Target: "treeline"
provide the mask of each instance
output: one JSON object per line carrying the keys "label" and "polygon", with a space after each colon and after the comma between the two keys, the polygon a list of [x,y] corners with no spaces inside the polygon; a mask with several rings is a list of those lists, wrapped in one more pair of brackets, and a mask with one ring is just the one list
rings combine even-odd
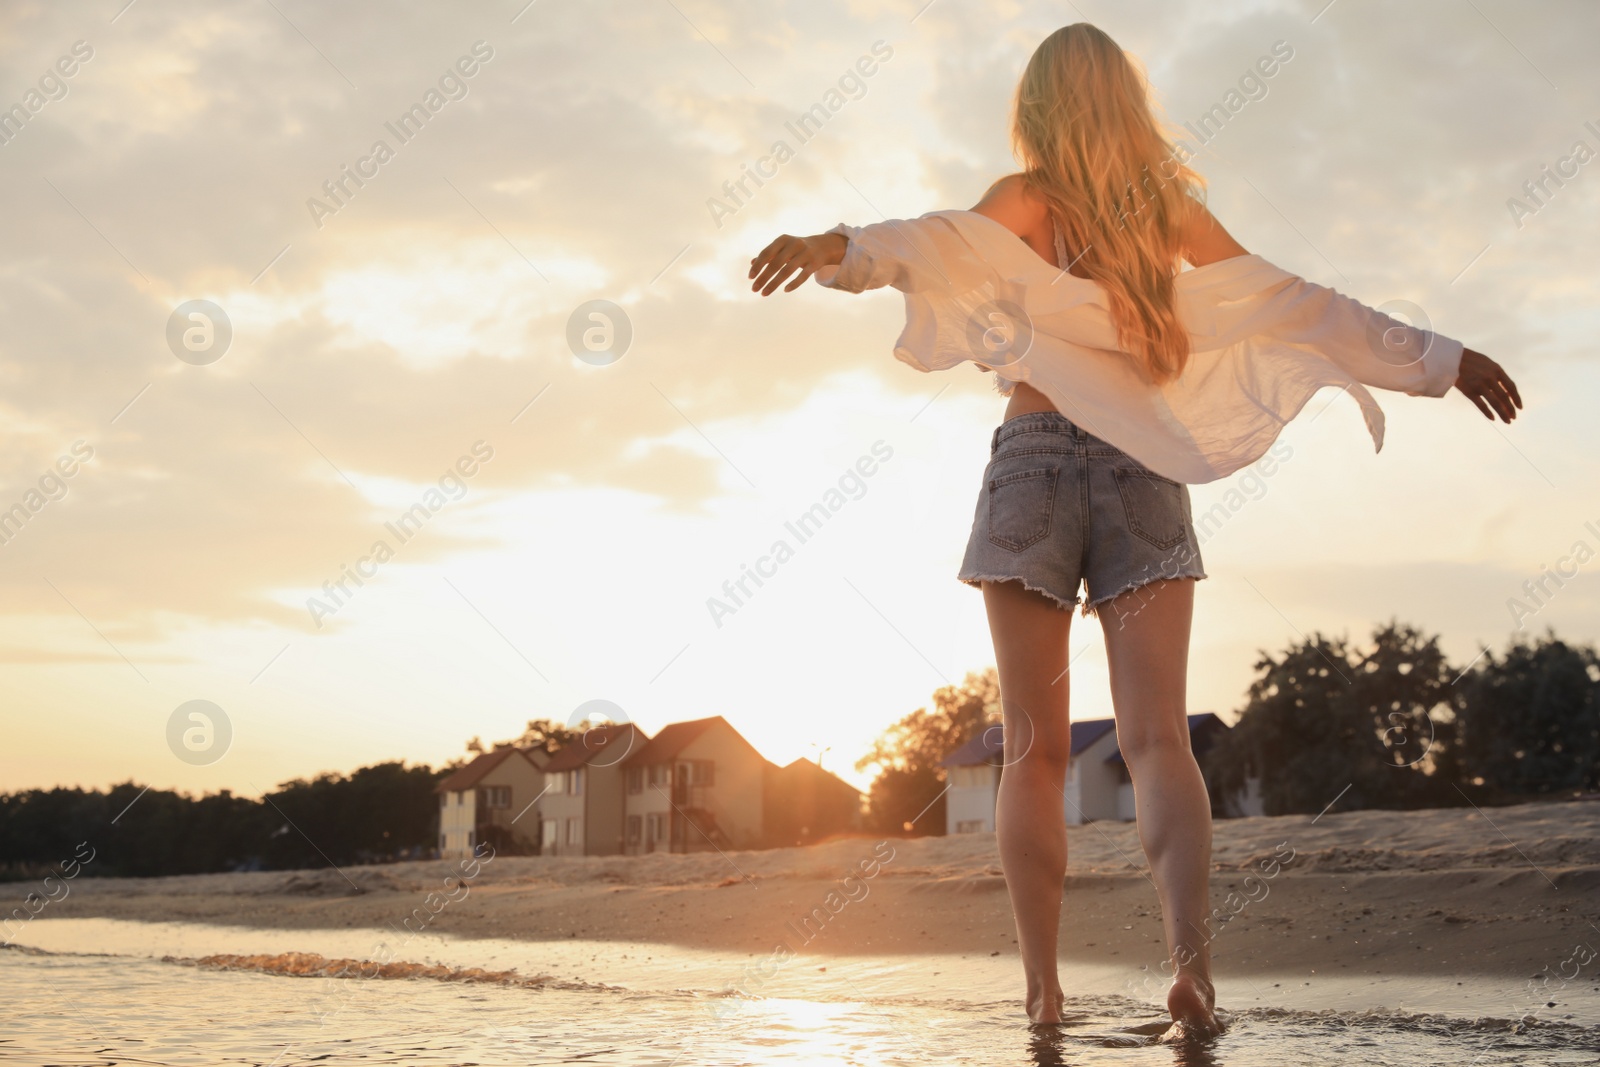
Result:
{"label": "treeline", "polygon": [[[1600,789],[1600,657],[1593,646],[1567,644],[1550,632],[1534,641],[1518,635],[1500,655],[1488,650],[1470,664],[1451,663],[1439,647],[1439,637],[1393,621],[1375,628],[1366,646],[1316,633],[1276,655],[1263,651],[1236,724],[1200,759],[1218,814],[1228,810],[1230,801],[1258,788],[1265,814],[1318,813],[1336,801],[1336,810],[1496,804]],[[878,768],[870,792],[870,823],[878,833],[944,834],[945,756],[1001,719],[998,676],[992,668],[935,692],[931,709],[919,708],[886,731],[856,769]]]}
{"label": "treeline", "polygon": [[[1258,788],[1266,814],[1317,813],[1337,801],[1337,810],[1490,804],[1600,789],[1600,658],[1592,646],[1570,645],[1549,633],[1535,641],[1518,638],[1500,655],[1488,651],[1472,664],[1451,664],[1432,635],[1392,622],[1376,629],[1365,647],[1315,634],[1278,654],[1262,653],[1237,722],[1204,756],[1201,763],[1219,810],[1244,791]],[[241,870],[322,868],[427,856],[437,841],[437,784],[453,769],[386,763],[284,783],[258,800],[222,792],[197,797],[125,783],[105,791],[60,788],[0,794],[0,880],[41,879],[77,856],[94,854],[81,873],[93,876],[150,876]],[[943,834],[946,755],[1000,719],[999,681],[993,668],[935,692],[933,702],[896,722],[856,766],[879,770],[870,790],[870,828],[886,833]],[[514,743],[554,749],[573,735],[559,723],[535,719]],[[485,751],[475,738],[468,752]]]}
{"label": "treeline", "polygon": [[435,842],[438,800],[432,789],[449,770],[387,762],[358,769],[349,775],[331,773],[285,783],[258,800],[239,797],[226,790],[198,797],[126,783],[105,791],[61,788],[0,794],[0,880],[36,879],[58,871],[84,842],[94,858],[80,867],[83,876],[150,876],[239,870],[325,868],[424,856]]}
{"label": "treeline", "polygon": [[1392,622],[1375,630],[1367,648],[1315,634],[1277,656],[1263,653],[1237,725],[1206,755],[1205,769],[1214,794],[1230,795],[1257,778],[1266,814],[1318,813],[1338,797],[1338,808],[1410,808],[1500,803],[1600,789],[1600,657],[1593,646],[1570,645],[1549,632],[1532,642],[1519,635],[1501,655],[1486,650],[1474,664],[1451,664],[1438,647],[1438,637]]}
{"label": "treeline", "polygon": [[[200,796],[145,788],[130,781],[105,791],[61,788],[0,794],[0,881],[35,879],[57,872],[77,855],[82,875],[139,877],[246,870],[288,870],[387,862],[427,856],[437,846],[438,798],[433,788],[465,761],[455,760],[438,769],[395,761],[366,766],[348,774],[332,773],[286,782],[256,801],[224,791]],[[472,756],[506,744],[555,750],[581,732],[551,719],[534,719],[517,737],[486,747],[475,737],[465,747]]]}

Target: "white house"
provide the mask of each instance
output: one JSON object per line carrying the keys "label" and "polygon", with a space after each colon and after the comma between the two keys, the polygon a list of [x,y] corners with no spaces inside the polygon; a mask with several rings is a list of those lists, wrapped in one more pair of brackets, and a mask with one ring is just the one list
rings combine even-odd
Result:
{"label": "white house", "polygon": [[[1069,826],[1097,820],[1131,821],[1136,816],[1131,780],[1117,744],[1114,719],[1108,718],[1071,723],[1071,752],[1063,801],[1064,815]],[[947,833],[994,832],[997,791],[1003,763],[1001,727],[994,724],[942,760],[949,775],[946,808]],[[1229,726],[1212,712],[1188,715],[1192,750],[1200,757]],[[1259,790],[1228,800],[1224,807],[1231,814],[1260,814]]]}

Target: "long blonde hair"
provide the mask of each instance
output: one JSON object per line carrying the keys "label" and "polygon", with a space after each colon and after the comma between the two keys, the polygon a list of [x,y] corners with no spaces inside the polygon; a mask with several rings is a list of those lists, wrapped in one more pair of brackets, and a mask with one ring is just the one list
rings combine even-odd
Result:
{"label": "long blonde hair", "polygon": [[1048,203],[1086,274],[1105,288],[1120,347],[1131,355],[1146,378],[1159,385],[1179,376],[1187,362],[1190,341],[1174,307],[1174,280],[1181,251],[1180,241],[1194,201],[1203,201],[1204,179],[1188,168],[1154,116],[1145,73],[1107,34],[1089,23],[1076,23],[1054,31],[1036,48],[1019,81],[1013,103],[1011,142],[1027,184]]}

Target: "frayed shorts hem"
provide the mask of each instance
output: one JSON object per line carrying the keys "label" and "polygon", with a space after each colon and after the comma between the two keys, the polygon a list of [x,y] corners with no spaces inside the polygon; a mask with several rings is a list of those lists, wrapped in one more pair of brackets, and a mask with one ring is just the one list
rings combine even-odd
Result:
{"label": "frayed shorts hem", "polygon": [[1077,606],[1083,618],[1097,617],[1102,606],[1122,594],[1136,590],[1157,581],[1183,579],[1202,580],[1209,576],[1203,571],[1194,573],[1159,574],[1130,581],[1115,592],[1090,601],[1080,594],[1067,599],[1047,587],[1030,581],[1026,576],[1015,574],[959,574],[958,581],[981,590],[981,584],[986,581],[994,582],[1009,581],[1021,583],[1026,590],[1044,595],[1056,608],[1071,612]]}
{"label": "frayed shorts hem", "polygon": [[1026,590],[1041,594],[1050,600],[1057,608],[1069,611],[1081,605],[1088,607],[1081,596],[1074,596],[1071,600],[1063,598],[1047,587],[1033,583],[1024,576],[1013,574],[963,574],[958,576],[958,580],[975,588],[981,589],[981,584],[986,581],[997,582],[1007,581],[1020,582]]}
{"label": "frayed shorts hem", "polygon": [[1169,575],[1162,574],[1134,580],[1115,592],[1092,601],[1084,603],[1082,613],[1084,617],[1098,617],[1101,606],[1121,595],[1137,590],[1156,581],[1185,579],[1200,580],[1209,577],[1203,571],[1198,573],[1181,573]]}

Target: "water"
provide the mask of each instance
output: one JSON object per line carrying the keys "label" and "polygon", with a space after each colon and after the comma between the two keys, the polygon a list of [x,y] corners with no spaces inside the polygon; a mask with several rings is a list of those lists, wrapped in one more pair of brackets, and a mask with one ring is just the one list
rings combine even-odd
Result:
{"label": "water", "polygon": [[[1349,1064],[1407,1067],[1600,1064],[1600,996],[1584,981],[1555,993],[1556,1010],[1530,1004],[1511,987],[1398,980],[1374,997],[1378,983],[1321,983],[1289,993],[1260,978],[1222,986],[1223,1000],[1236,1006],[1230,1031],[1207,1047],[1179,1048],[1157,1043],[1163,1016],[1154,1001],[1121,993],[1074,996],[1068,1024],[1051,1032],[1028,1028],[1007,993],[1016,980],[1015,960],[799,958],[754,996],[727,992],[750,961],[657,946],[432,941],[408,945],[384,977],[305,977],[324,961],[302,954],[312,947],[328,958],[357,958],[381,936],[369,931],[286,932],[103,920],[58,920],[31,924],[19,947],[0,952],[0,999],[7,1007],[0,1057],[7,1065],[105,1065],[500,1064],[706,1065],[1099,1064],[1255,1067]],[[210,949],[266,970],[235,970],[198,962]],[[1456,1006],[1458,1010],[1400,1010],[1362,1002],[1366,999]],[[1536,1006],[1540,1017],[1516,1025],[1511,1017]],[[1106,989],[1107,976],[1076,976]],[[1498,1015],[1481,1010],[1498,1003],[1509,1009]]]}

